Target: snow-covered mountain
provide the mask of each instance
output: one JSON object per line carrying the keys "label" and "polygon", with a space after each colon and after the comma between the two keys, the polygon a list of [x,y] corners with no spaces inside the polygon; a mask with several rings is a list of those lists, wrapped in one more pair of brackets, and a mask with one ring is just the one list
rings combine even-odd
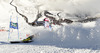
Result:
{"label": "snow-covered mountain", "polygon": [[[7,43],[1,43],[4,42],[9,42],[8,39],[8,32],[6,31],[0,31],[0,42],[1,40],[0,47],[0,52],[3,53],[100,53],[100,27],[99,29],[100,25],[99,23],[100,21],[99,19],[93,22],[83,23],[73,22],[75,23],[69,24],[64,24],[64,26],[54,25],[53,24],[53,29],[51,32],[50,30],[45,28],[42,26],[34,27],[29,25],[25,22],[24,18],[20,16],[20,15],[16,13],[15,8],[9,4],[11,0],[0,0],[0,28],[2,29],[9,30],[9,26],[10,18],[12,17],[13,21],[16,21],[16,17],[18,17],[19,29],[20,40],[26,38],[26,34],[30,34],[31,35],[35,34],[38,35],[34,38],[34,42],[30,43],[13,44]],[[62,16],[59,18],[73,19],[86,18],[86,14],[88,18],[89,17],[98,17],[100,16],[99,11],[100,13],[99,7],[100,9],[99,3],[100,5],[99,0],[81,0],[40,0],[14,0],[13,4],[17,6],[18,7],[18,11],[27,16],[30,22],[34,21],[36,18],[37,12],[39,8],[40,13],[41,12],[45,11],[43,10],[48,10],[52,13],[56,15],[56,13],[61,12],[60,16]],[[11,35],[12,39],[15,35],[16,37],[13,39],[16,40],[17,38],[16,31],[11,30],[13,31],[13,35]],[[76,16],[77,14],[78,16],[78,17]],[[54,17],[57,18],[59,17]]]}

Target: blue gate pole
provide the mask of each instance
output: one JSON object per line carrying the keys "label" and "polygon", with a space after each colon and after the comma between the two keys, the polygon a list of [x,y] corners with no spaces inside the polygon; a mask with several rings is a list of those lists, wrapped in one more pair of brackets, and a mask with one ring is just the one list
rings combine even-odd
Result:
{"label": "blue gate pole", "polygon": [[10,30],[11,18],[13,16],[10,16],[10,20],[9,27],[8,38],[8,42],[10,38]]}
{"label": "blue gate pole", "polygon": [[[17,31],[18,31],[18,39],[19,39],[19,27],[18,27]],[[18,24],[18,17],[17,17],[17,24]],[[19,26],[19,25],[18,26]]]}

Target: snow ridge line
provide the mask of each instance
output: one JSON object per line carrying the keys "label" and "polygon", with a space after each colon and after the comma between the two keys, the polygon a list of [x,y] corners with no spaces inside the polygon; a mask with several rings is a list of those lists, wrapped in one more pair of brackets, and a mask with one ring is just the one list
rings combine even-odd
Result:
{"label": "snow ridge line", "polygon": [[[44,15],[49,18],[53,21],[53,24],[59,25],[63,25],[60,23],[66,22],[64,23],[70,24],[74,22],[78,22],[85,23],[93,21],[95,21],[99,18],[88,18],[75,21],[68,19],[64,19],[64,20],[62,19],[56,20],[54,17],[46,15],[51,13],[47,12],[49,11],[45,11]],[[40,26],[35,24],[38,19],[42,16],[41,13],[43,12],[39,13],[39,9],[38,8],[38,12],[36,20],[31,23],[28,22],[28,17],[24,15],[19,12],[17,7],[11,3],[15,0],[13,0],[10,2],[10,6],[11,4],[14,8],[15,7],[16,12],[23,17],[24,17],[24,18],[26,22],[27,23],[32,26]],[[61,13],[56,14],[59,16],[57,17],[61,17],[58,15]]]}

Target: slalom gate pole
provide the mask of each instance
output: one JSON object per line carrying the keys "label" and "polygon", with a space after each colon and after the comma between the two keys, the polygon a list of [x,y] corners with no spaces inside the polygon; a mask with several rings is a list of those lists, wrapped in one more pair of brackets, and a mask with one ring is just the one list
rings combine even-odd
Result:
{"label": "slalom gate pole", "polygon": [[10,18],[9,29],[8,38],[8,42],[10,38],[10,30],[11,18],[13,16],[10,16]]}
{"label": "slalom gate pole", "polygon": [[[19,39],[19,27],[18,27],[17,31],[18,31],[18,39]],[[17,24],[18,24],[18,17],[17,17]],[[18,26],[19,26],[19,25]]]}

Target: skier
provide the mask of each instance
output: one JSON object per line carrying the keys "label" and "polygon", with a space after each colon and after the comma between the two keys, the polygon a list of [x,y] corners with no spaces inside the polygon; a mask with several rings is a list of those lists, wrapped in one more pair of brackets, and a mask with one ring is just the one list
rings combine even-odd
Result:
{"label": "skier", "polygon": [[45,28],[49,28],[51,31],[51,26],[49,18],[45,18],[44,21],[44,26]]}

